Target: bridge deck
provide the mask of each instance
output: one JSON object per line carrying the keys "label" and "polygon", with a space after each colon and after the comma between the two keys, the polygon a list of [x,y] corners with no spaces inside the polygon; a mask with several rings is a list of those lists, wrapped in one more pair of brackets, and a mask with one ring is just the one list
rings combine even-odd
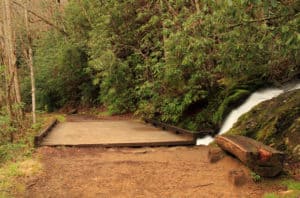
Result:
{"label": "bridge deck", "polygon": [[52,130],[44,139],[41,144],[43,146],[90,146],[94,145],[101,146],[154,146],[179,145],[195,145],[195,139],[189,136],[178,134],[162,130],[138,121],[130,120],[112,121],[114,120],[98,120],[100,121],[76,122],[68,122],[60,123],[52,129]]}

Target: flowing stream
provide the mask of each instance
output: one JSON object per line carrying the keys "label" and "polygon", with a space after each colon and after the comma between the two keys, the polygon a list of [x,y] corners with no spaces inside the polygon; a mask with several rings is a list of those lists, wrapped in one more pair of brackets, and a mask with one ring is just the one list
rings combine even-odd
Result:
{"label": "flowing stream", "polygon": [[[292,91],[290,90],[300,89],[300,80],[296,80],[296,81],[291,82],[284,85],[282,87],[276,88],[275,87],[262,89],[252,93],[244,103],[235,109],[232,110],[225,120],[218,134],[223,134],[233,127],[233,125],[237,122],[238,118],[252,109],[253,107],[262,102],[273,98],[285,92]],[[207,137],[197,139],[197,145],[207,145],[213,142],[214,138],[210,136],[205,136]]]}

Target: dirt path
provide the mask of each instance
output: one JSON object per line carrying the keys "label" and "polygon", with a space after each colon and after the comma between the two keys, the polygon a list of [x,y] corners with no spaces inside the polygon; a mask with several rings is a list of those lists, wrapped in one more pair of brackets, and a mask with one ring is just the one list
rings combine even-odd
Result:
{"label": "dirt path", "polygon": [[236,160],[230,157],[226,157],[214,164],[208,163],[207,158],[208,147],[198,147],[167,147],[145,148],[120,148],[116,149],[94,148],[55,148],[45,147],[38,149],[37,153],[40,157],[44,168],[42,173],[34,178],[28,179],[25,197],[70,197],[74,198],[89,197],[176,197],[231,197],[261,197],[263,193],[273,190],[278,187],[272,185],[267,181],[257,184],[253,183],[249,176],[247,184],[241,187],[234,187],[228,180],[228,171],[242,169],[249,173],[249,171]]}

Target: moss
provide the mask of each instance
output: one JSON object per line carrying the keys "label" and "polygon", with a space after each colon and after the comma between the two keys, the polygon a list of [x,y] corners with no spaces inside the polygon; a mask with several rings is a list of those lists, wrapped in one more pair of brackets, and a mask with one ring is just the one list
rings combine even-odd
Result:
{"label": "moss", "polygon": [[299,116],[287,130],[285,140],[285,144],[288,145],[287,148],[287,152],[291,155],[292,155],[294,159],[300,161],[300,118]]}
{"label": "moss", "polygon": [[214,113],[213,118],[213,122],[216,123],[220,123],[224,118],[230,111],[233,108],[237,106],[250,95],[250,91],[242,89],[238,89],[233,92],[233,93],[226,97],[219,107],[217,111]]}
{"label": "moss", "polygon": [[[223,78],[218,81],[219,85],[209,92],[208,96],[205,100],[197,101],[190,106],[186,107],[185,112],[180,118],[178,123],[173,123],[181,127],[192,130],[213,129],[218,132],[222,123],[231,110],[235,108],[244,102],[250,94],[258,89],[269,85],[266,81],[257,79],[253,80],[245,79],[234,80],[230,78]],[[194,104],[198,104],[195,107]],[[190,123],[193,122],[193,124]]]}
{"label": "moss", "polygon": [[276,148],[291,153],[300,142],[300,90],[296,90],[294,91],[288,92],[270,100],[263,102],[256,106],[249,112],[243,115],[228,133],[233,134],[238,134],[247,136],[263,142]]}

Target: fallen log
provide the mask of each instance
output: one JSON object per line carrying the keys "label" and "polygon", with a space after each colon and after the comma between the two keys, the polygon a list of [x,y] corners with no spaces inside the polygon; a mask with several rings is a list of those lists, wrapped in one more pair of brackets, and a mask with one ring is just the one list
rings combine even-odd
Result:
{"label": "fallen log", "polygon": [[232,154],[245,164],[251,169],[258,174],[265,177],[273,177],[277,175],[282,171],[284,158],[284,153],[274,149],[255,140],[243,136],[235,135],[220,135],[215,138],[217,144],[224,150]]}

